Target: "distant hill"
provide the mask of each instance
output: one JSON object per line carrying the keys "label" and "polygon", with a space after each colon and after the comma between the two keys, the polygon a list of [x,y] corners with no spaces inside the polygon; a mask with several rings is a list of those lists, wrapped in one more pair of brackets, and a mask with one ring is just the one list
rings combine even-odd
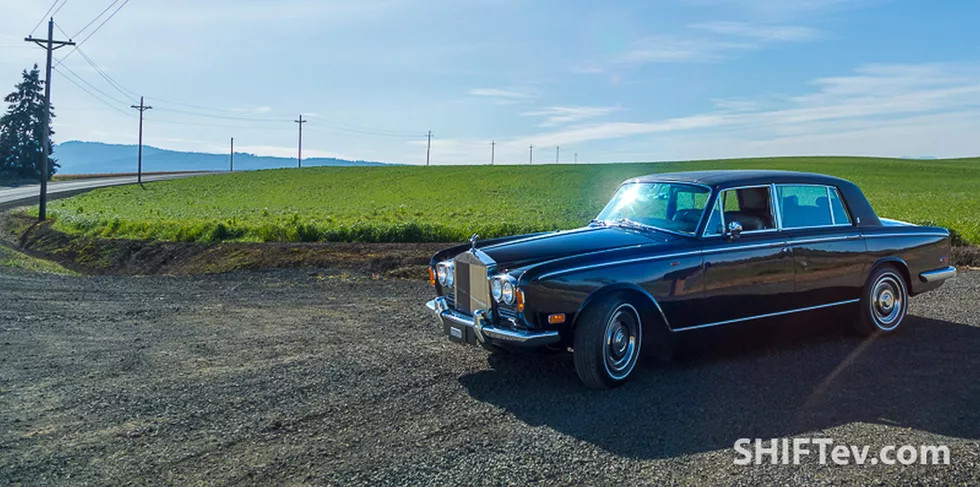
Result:
{"label": "distant hill", "polygon": [[[54,156],[60,165],[59,174],[84,174],[127,173],[136,172],[138,146],[134,145],[105,144],[97,142],[68,141],[55,146]],[[192,171],[227,170],[229,165],[229,154],[221,154],[174,151],[143,145],[143,170],[148,172],[161,171]],[[260,156],[248,153],[235,152],[235,170],[263,169],[296,166],[295,158]],[[304,167],[321,166],[365,166],[388,165],[384,163],[365,161],[354,161],[332,158],[310,158],[302,160]]]}

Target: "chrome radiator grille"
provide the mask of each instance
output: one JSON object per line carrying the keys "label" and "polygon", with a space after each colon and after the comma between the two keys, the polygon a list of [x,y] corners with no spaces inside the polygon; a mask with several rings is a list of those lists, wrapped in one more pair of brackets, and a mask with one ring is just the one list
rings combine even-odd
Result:
{"label": "chrome radiator grille", "polygon": [[479,309],[488,310],[491,304],[487,267],[477,256],[470,252],[466,252],[456,257],[455,262],[455,306],[457,310],[469,314]]}

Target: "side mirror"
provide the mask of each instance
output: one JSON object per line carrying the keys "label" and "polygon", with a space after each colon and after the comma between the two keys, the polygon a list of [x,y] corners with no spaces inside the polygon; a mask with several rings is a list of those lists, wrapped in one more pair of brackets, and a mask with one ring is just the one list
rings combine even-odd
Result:
{"label": "side mirror", "polygon": [[731,240],[735,240],[739,238],[743,230],[742,226],[738,221],[733,221],[727,224],[727,228],[726,237]]}

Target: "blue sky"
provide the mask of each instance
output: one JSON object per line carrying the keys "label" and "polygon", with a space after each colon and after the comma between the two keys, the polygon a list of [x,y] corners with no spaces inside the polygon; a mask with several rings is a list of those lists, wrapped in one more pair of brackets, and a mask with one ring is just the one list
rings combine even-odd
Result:
{"label": "blue sky", "polygon": [[[306,115],[304,148],[307,155],[415,163],[425,161],[425,132],[433,130],[433,164],[487,164],[494,139],[497,163],[528,163],[528,145],[535,145],[535,162],[554,162],[556,145],[564,162],[592,162],[670,160],[754,156],[826,154],[950,157],[980,155],[980,1],[799,0],[548,1],[472,0],[465,1],[133,0],[83,45],[81,51],[120,86],[115,88],[78,53],[69,56],[53,78],[57,139],[136,143],[136,113],[128,108],[141,93],[155,109],[147,112],[145,143],[171,149],[222,152],[233,135],[238,150],[291,157],[296,151],[296,115]],[[0,91],[9,92],[24,67],[43,60],[43,51],[21,41],[52,3],[47,0],[0,0]],[[112,0],[69,0],[54,19],[65,32],[74,36]],[[74,76],[99,99],[79,89],[64,77]]]}

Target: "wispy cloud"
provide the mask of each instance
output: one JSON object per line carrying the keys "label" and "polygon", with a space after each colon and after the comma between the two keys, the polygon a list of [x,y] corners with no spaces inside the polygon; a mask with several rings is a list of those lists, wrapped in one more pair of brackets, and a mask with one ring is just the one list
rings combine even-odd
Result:
{"label": "wispy cloud", "polygon": [[[739,147],[752,147],[742,142],[749,140],[760,146],[770,142],[787,138],[811,142],[815,152],[832,153],[835,134],[843,140],[851,140],[855,132],[869,133],[889,127],[890,133],[904,133],[920,119],[942,124],[945,119],[973,124],[971,130],[980,130],[980,64],[868,64],[845,76],[818,78],[808,84],[814,88],[811,92],[797,96],[754,100],[715,101],[716,109],[705,113],[644,122],[610,121],[500,140],[498,145],[503,151],[526,152],[528,146],[572,146],[586,142],[624,138],[644,135],[698,133],[700,141],[711,137],[712,133],[739,133],[744,138]],[[862,151],[895,156],[888,146],[869,146]],[[959,125],[948,129],[963,134],[964,127]],[[930,144],[930,140],[919,140],[919,145]],[[799,153],[803,145],[787,153]],[[778,147],[792,147],[781,143]],[[913,147],[906,142],[902,147]]]}
{"label": "wispy cloud", "polygon": [[734,51],[753,50],[759,48],[759,44],[748,42],[738,42],[700,38],[684,38],[664,35],[660,35],[641,39],[633,43],[632,48],[612,58],[614,64],[637,65],[651,63],[672,63],[717,61],[723,58],[725,54]]}
{"label": "wispy cloud", "polygon": [[522,99],[531,97],[530,93],[508,89],[484,88],[474,88],[467,92],[469,95],[476,96],[515,99]]}
{"label": "wispy cloud", "polygon": [[715,21],[691,24],[690,28],[716,34],[733,36],[771,41],[806,41],[815,39],[820,36],[820,31],[810,27],[791,25],[759,25],[742,22],[726,21]]}
{"label": "wispy cloud", "polygon": [[523,113],[524,116],[537,117],[545,117],[545,120],[537,125],[541,127],[548,127],[600,117],[613,113],[622,109],[620,106],[552,106],[537,110],[531,111]]}

